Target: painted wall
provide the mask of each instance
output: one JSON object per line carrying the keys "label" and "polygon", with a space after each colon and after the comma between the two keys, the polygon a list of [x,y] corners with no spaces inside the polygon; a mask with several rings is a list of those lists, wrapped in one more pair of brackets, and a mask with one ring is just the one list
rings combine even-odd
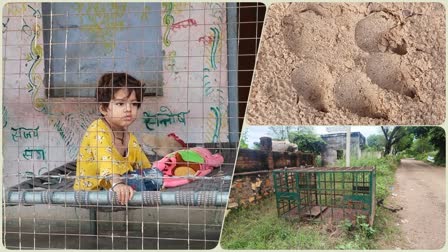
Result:
{"label": "painted wall", "polygon": [[[41,3],[15,3],[4,6],[2,19],[3,53],[3,129],[4,186],[12,186],[26,179],[21,175],[31,172],[37,175],[52,169],[76,158],[79,143],[86,128],[99,115],[93,99],[85,98],[47,98],[44,82],[44,68]],[[161,134],[175,133],[187,142],[228,142],[227,91],[227,49],[226,12],[224,3],[162,3],[161,28],[164,54],[163,63],[163,97],[145,97],[136,122],[130,128],[140,139],[142,133]]]}

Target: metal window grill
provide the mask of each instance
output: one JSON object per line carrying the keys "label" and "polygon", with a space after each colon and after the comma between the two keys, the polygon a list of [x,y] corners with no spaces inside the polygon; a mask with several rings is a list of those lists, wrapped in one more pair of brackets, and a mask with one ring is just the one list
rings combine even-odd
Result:
{"label": "metal window grill", "polygon": [[[78,9],[55,13],[60,8],[51,8],[44,13],[41,2],[27,3],[10,3],[3,6],[2,25],[3,87],[3,124],[2,237],[3,245],[10,249],[210,249],[218,244],[230,185],[244,112],[266,7],[258,3],[160,3],[159,8],[152,8],[153,3],[82,3]],[[83,192],[73,190],[77,151],[86,128],[99,114],[97,105],[91,94],[96,85],[95,81],[103,72],[120,71],[132,72],[138,78],[145,78],[145,64],[134,67],[140,56],[161,61],[162,67],[152,87],[163,89],[160,93],[144,97],[137,119],[130,129],[142,144],[142,133],[166,136],[173,132],[186,142],[187,147],[201,146],[224,156],[224,163],[206,177],[198,177],[186,185],[153,192],[137,192],[127,207],[119,206],[114,195],[107,191]],[[134,36],[153,24],[135,22],[136,17],[145,17],[158,14],[161,37]],[[103,57],[93,53],[72,54],[76,49],[85,50],[88,43],[116,48]],[[161,158],[156,151],[171,148],[159,143],[151,146],[150,162]],[[162,54],[145,55],[145,47],[155,43],[163,49]],[[96,24],[92,27],[78,27],[71,22],[77,16]],[[132,29],[132,36],[110,36],[115,29],[125,32]],[[53,97],[50,88],[64,90],[61,97]],[[82,88],[71,83],[72,78],[83,84]],[[50,43],[56,39],[54,30],[58,30],[58,43]],[[77,29],[86,29],[86,33],[72,32]],[[58,74],[60,78],[52,78],[50,74]],[[55,79],[64,82],[55,86]],[[89,60],[95,63],[89,68]],[[79,34],[75,40],[72,34]]]}
{"label": "metal window grill", "polygon": [[275,170],[273,173],[277,208],[279,216],[291,219],[303,220],[340,221],[346,219],[355,220],[357,215],[364,215],[368,217],[370,224],[373,224],[376,203],[375,200],[375,168],[371,167],[353,167],[343,168],[335,167],[309,167],[307,168],[288,168]]}

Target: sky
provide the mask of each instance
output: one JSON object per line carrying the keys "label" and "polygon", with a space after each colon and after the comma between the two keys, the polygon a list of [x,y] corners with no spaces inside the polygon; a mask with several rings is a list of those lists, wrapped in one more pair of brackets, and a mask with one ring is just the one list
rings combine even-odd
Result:
{"label": "sky", "polygon": [[[265,136],[271,137],[269,129],[270,126],[247,126],[247,139],[248,139],[247,143],[249,144],[249,148],[252,148],[254,142],[259,142],[259,138]],[[360,132],[367,139],[368,136],[382,134],[381,127],[379,126],[349,126],[352,133],[353,132]],[[312,128],[314,132],[319,135],[335,133],[347,132],[343,129],[348,126],[308,126]]]}

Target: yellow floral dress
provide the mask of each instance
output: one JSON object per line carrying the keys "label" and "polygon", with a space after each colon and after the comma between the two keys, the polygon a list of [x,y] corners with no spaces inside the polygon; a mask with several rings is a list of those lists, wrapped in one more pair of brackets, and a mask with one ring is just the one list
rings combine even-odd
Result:
{"label": "yellow floral dress", "polygon": [[83,138],[81,143],[77,161],[76,178],[74,186],[74,190],[92,190],[109,189],[111,185],[108,179],[104,177],[114,174],[122,175],[137,168],[151,168],[151,164],[139,145],[135,136],[131,132],[128,144],[127,156],[123,157],[118,151],[113,144],[113,136],[111,130],[108,126],[102,119],[98,119],[89,126]]}

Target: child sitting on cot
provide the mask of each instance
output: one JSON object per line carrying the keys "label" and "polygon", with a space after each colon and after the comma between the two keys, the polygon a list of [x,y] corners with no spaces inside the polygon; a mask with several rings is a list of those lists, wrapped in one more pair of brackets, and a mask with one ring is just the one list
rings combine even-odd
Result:
{"label": "child sitting on cot", "polygon": [[[133,197],[134,191],[159,190],[162,185],[162,173],[157,169],[142,169],[151,167],[151,163],[142,150],[134,134],[128,132],[128,127],[136,120],[137,112],[141,105],[143,93],[142,91],[144,84],[127,73],[106,73],[99,79],[96,96],[102,116],[89,126],[82,140],[77,161],[76,180],[74,186],[74,190],[94,190],[109,189],[116,193],[120,204],[125,205]],[[159,179],[141,179],[141,176],[151,176]],[[136,177],[140,177],[137,181]]]}

